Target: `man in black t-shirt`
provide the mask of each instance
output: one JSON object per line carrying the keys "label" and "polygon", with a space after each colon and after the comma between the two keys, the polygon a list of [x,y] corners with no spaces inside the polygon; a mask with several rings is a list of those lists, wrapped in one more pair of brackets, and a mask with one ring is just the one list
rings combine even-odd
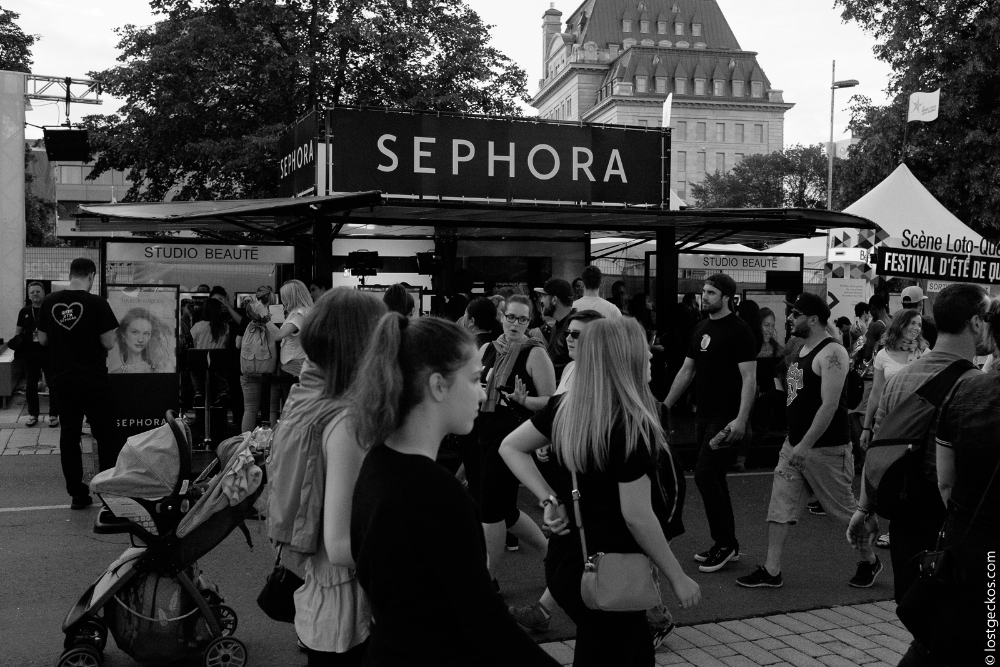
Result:
{"label": "man in black t-shirt", "polygon": [[[92,503],[88,486],[83,483],[83,468],[80,442],[83,420],[86,415],[99,450],[115,451],[113,423],[108,403],[111,391],[107,367],[107,352],[115,345],[115,334],[119,324],[106,299],[90,293],[96,277],[96,266],[92,260],[78,257],[70,265],[70,288],[47,295],[41,303],[38,325],[39,343],[49,348],[52,386],[59,396],[62,425],[60,437],[61,462],[67,490],[72,499],[71,509],[83,509]],[[114,460],[101,462],[101,469],[114,466]]]}
{"label": "man in black t-shirt", "polygon": [[557,383],[561,378],[562,372],[571,360],[568,350],[566,339],[566,333],[569,323],[569,318],[577,311],[572,307],[573,299],[572,286],[567,281],[557,278],[550,278],[542,288],[535,288],[535,292],[540,295],[540,300],[543,306],[542,316],[553,318],[554,322],[549,330],[538,335],[546,342],[546,350],[554,366]]}
{"label": "man in black t-shirt", "polygon": [[675,378],[664,404],[670,410],[694,379],[697,405],[696,436],[699,449],[695,472],[695,480],[703,499],[714,545],[693,557],[702,564],[698,569],[703,572],[714,572],[739,558],[739,545],[736,537],[735,522],[726,476],[736,446],[751,436],[748,422],[756,392],[756,357],[759,349],[750,328],[732,312],[732,299],[738,290],[735,281],[726,274],[715,274],[706,279],[702,293],[702,310],[710,316],[696,325],[683,365]]}

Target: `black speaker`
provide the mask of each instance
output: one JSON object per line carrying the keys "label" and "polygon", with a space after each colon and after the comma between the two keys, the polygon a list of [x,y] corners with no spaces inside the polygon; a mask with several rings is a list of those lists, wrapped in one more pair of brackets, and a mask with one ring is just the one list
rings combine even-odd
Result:
{"label": "black speaker", "polygon": [[65,161],[86,162],[90,161],[90,149],[87,129],[51,128],[44,128],[43,132],[45,147],[49,161]]}

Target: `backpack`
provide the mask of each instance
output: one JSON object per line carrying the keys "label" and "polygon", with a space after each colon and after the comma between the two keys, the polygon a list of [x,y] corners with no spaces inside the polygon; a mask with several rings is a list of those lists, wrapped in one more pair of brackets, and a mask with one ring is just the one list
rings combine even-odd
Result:
{"label": "backpack", "polygon": [[256,376],[273,374],[277,367],[277,357],[265,324],[251,320],[242,336],[242,343],[240,351],[240,370],[243,375]]}
{"label": "backpack", "polygon": [[867,452],[863,480],[867,497],[875,512],[884,518],[892,519],[903,513],[908,502],[912,501],[924,484],[923,473],[924,455],[928,439],[934,436],[940,407],[956,382],[968,371],[977,368],[969,360],[957,360],[922,384],[917,390],[904,398],[887,414]]}

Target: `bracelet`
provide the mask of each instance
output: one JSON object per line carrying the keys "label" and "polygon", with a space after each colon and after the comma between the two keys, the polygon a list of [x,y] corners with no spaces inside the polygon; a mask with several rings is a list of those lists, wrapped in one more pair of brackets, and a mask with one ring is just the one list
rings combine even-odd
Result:
{"label": "bracelet", "polygon": [[858,505],[857,510],[865,515],[866,519],[872,515],[872,511],[863,508],[859,506]]}
{"label": "bracelet", "polygon": [[555,505],[557,506],[562,504],[560,500],[554,495],[550,495],[549,497],[542,500],[542,504],[545,508],[550,505]]}
{"label": "bracelet", "polygon": [[864,427],[862,430],[862,432],[866,431],[870,431],[873,429],[870,427]]}

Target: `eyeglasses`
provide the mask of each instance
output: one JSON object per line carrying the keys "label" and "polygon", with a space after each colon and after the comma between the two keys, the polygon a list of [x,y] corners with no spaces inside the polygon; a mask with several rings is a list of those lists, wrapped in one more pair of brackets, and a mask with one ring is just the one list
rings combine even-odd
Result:
{"label": "eyeglasses", "polygon": [[529,321],[529,318],[524,316],[519,317],[509,314],[505,314],[504,317],[505,321],[510,324],[526,325]]}
{"label": "eyeglasses", "polygon": [[582,333],[582,330],[567,330],[565,333],[567,338],[570,338],[574,340],[580,339],[579,338]]}

